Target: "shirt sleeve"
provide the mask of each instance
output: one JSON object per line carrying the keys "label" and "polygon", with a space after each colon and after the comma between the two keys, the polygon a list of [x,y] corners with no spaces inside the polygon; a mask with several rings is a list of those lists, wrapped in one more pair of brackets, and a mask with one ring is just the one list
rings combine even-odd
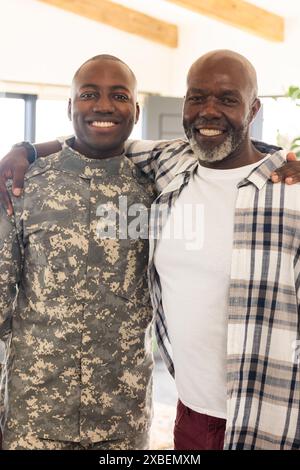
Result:
{"label": "shirt sleeve", "polygon": [[22,250],[20,245],[21,235],[18,231],[16,225],[16,216],[8,217],[5,210],[1,206],[0,211],[0,340],[5,341],[11,330],[11,323],[14,304],[17,295],[22,269],[22,258],[23,260]]}
{"label": "shirt sleeve", "polygon": [[12,318],[15,300],[17,295],[21,272],[22,260],[21,252],[19,242],[18,232],[16,228],[15,216],[9,218],[1,205],[0,210],[0,429],[3,428],[6,415],[6,386],[8,379],[9,368],[8,359],[8,354],[10,345]]}
{"label": "shirt sleeve", "polygon": [[278,150],[282,150],[282,148],[274,145],[252,139],[251,139],[253,144],[257,149],[258,150],[263,153],[268,153],[266,154],[272,153],[270,154],[277,152]]}
{"label": "shirt sleeve", "polygon": [[125,144],[125,155],[129,158],[150,178],[154,181],[155,180],[160,166],[160,162],[164,157],[166,152],[178,142],[179,143],[183,141],[179,140],[169,141],[133,140],[128,140]]}

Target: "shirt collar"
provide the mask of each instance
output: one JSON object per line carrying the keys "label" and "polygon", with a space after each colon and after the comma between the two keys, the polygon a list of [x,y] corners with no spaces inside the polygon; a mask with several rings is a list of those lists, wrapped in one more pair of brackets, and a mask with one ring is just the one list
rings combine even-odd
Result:
{"label": "shirt collar", "polygon": [[89,178],[98,176],[100,177],[106,175],[117,175],[121,174],[123,170],[125,157],[124,154],[110,158],[100,159],[91,159],[81,154],[73,149],[65,143],[61,152],[57,153],[57,158],[54,157],[52,166],[60,170],[75,174],[84,178]]}
{"label": "shirt collar", "polygon": [[194,155],[194,154],[189,146],[182,154],[180,158],[173,171],[174,171],[174,176],[178,175],[179,174],[187,172],[191,172],[196,168],[198,164],[198,160]]}
{"label": "shirt collar", "polygon": [[[238,184],[238,188],[244,186],[252,182],[260,191],[266,183],[270,178],[272,172],[283,165],[286,161],[286,151],[281,149],[271,154],[269,154],[269,158],[265,160],[255,168],[251,171],[249,175]],[[197,167],[199,163],[198,161],[189,150],[186,150],[179,161],[174,170],[174,174],[175,176],[182,173],[193,172]]]}
{"label": "shirt collar", "polygon": [[239,182],[238,188],[242,187],[250,183],[254,184],[260,191],[265,185],[270,178],[271,174],[277,169],[283,165],[286,161],[286,150],[279,150],[269,156],[269,158],[265,160],[259,165],[258,161],[258,167],[254,168],[246,178]]}

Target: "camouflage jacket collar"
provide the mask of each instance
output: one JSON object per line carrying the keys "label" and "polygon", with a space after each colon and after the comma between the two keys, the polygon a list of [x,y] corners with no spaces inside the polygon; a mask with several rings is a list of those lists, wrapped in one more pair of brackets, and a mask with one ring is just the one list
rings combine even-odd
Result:
{"label": "camouflage jacket collar", "polygon": [[71,172],[83,177],[102,176],[105,174],[113,175],[113,174],[117,175],[121,174],[124,160],[126,158],[123,154],[115,157],[102,159],[91,159],[81,154],[65,144],[62,150],[58,155],[57,161],[53,162],[55,167],[63,171]]}

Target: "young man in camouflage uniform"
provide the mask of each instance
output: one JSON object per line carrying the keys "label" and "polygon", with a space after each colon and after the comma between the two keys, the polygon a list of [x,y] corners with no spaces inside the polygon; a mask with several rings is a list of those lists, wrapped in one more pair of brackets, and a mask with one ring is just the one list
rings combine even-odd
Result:
{"label": "young man in camouflage uniform", "polygon": [[15,217],[9,217],[2,207],[0,223],[0,339],[6,339],[7,329],[11,327],[12,335],[8,361],[13,361],[8,386],[7,417],[3,434],[3,449],[147,449],[151,418],[152,368],[151,336],[152,312],[149,301],[146,274],[148,254],[148,241],[140,237],[99,238],[99,208],[106,208],[108,203],[118,213],[119,196],[126,197],[128,207],[138,202],[149,208],[154,196],[152,184],[145,180],[123,153],[123,146],[138,118],[139,110],[136,100],[136,80],[132,72],[123,62],[109,56],[97,56],[81,66],[74,77],[69,110],[76,136],[72,148],[67,146],[51,157],[38,160],[27,173],[24,193],[21,198],[12,197]]}

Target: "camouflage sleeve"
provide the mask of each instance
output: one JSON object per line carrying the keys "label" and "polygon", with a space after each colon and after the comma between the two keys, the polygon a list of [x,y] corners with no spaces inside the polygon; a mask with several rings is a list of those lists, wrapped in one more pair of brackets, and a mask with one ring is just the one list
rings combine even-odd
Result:
{"label": "camouflage sleeve", "polygon": [[16,228],[15,217],[8,217],[5,210],[1,207],[0,210],[0,340],[5,340],[9,334],[11,327],[11,321],[14,301],[17,294],[17,288],[20,278],[22,266],[22,259],[20,245],[19,241],[21,237]]}

